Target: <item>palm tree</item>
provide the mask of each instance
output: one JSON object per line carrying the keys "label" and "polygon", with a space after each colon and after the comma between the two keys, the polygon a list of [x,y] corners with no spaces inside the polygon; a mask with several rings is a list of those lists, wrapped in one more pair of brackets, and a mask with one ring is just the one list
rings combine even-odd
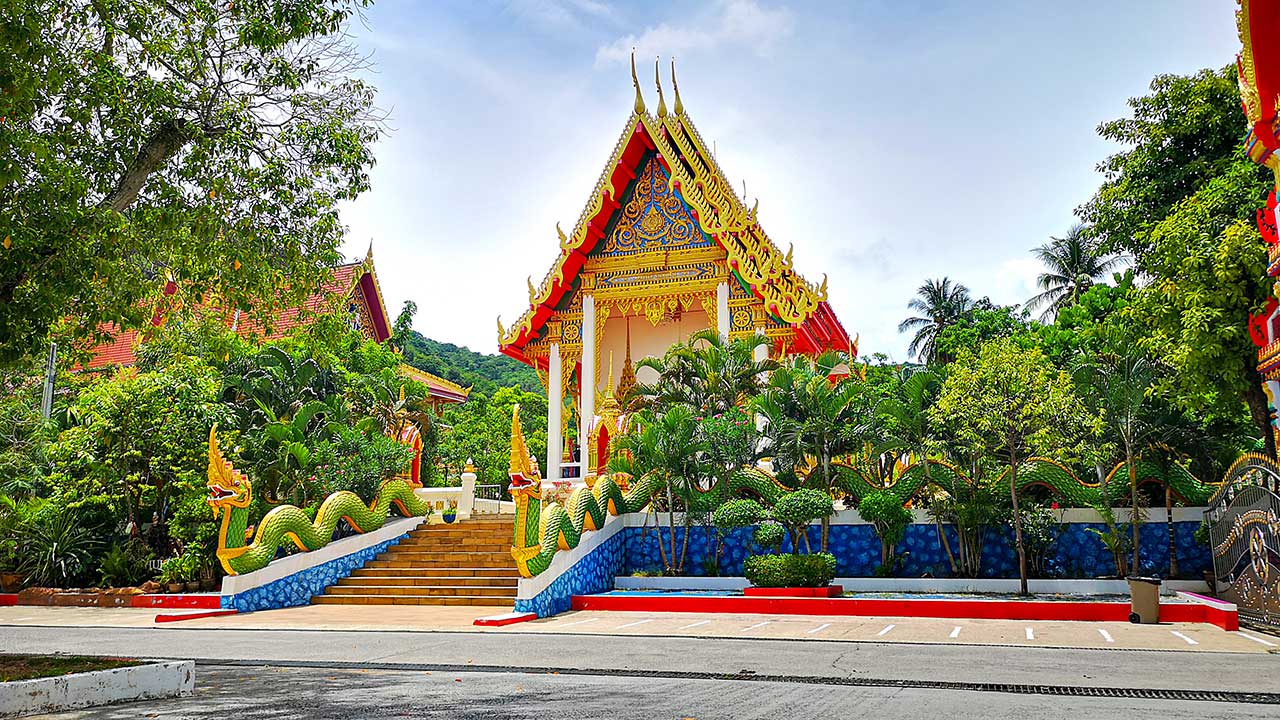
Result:
{"label": "palm tree", "polygon": [[659,373],[655,383],[637,385],[631,393],[638,406],[665,406],[675,402],[687,405],[698,414],[722,413],[743,404],[744,400],[758,394],[767,373],[777,367],[773,360],[755,360],[755,349],[763,340],[759,338],[724,339],[712,329],[694,333],[686,342],[672,345],[662,357],[648,357],[638,363],[637,368],[649,367]]}
{"label": "palm tree", "polygon": [[[830,493],[835,475],[834,460],[863,449],[873,436],[875,425],[874,413],[866,387],[857,375],[851,375],[832,383],[832,371],[849,360],[838,353],[827,353],[815,360],[797,356],[773,372],[762,394],[753,401],[753,408],[765,418],[764,434],[781,468],[802,468],[813,462],[807,485],[818,487]],[[830,517],[822,518],[821,550],[827,551]]]}
{"label": "palm tree", "polygon": [[936,340],[942,331],[953,324],[973,306],[968,288],[962,284],[952,282],[947,276],[939,280],[928,279],[917,290],[917,296],[908,303],[908,308],[920,314],[903,320],[898,327],[899,332],[915,331],[908,351],[927,364],[945,358],[936,357]]}
{"label": "palm tree", "polygon": [[1038,276],[1037,285],[1042,291],[1027,302],[1026,307],[1032,309],[1044,307],[1040,321],[1048,323],[1062,309],[1075,303],[1083,293],[1121,263],[1121,257],[1103,254],[1097,243],[1086,236],[1086,226],[1078,223],[1062,238],[1051,237],[1049,242],[1034,250],[1034,255],[1046,266],[1046,272]]}

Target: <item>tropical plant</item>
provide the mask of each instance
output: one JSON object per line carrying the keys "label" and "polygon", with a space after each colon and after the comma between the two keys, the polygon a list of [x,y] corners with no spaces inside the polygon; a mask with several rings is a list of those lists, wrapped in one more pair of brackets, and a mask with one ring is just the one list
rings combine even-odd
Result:
{"label": "tropical plant", "polygon": [[20,569],[28,574],[31,584],[60,588],[74,587],[85,581],[100,543],[92,531],[81,525],[73,512],[49,509],[23,525],[20,531],[25,537],[24,559]]}
{"label": "tropical plant", "polygon": [[[943,546],[953,573],[963,577],[977,577],[981,574],[983,552],[989,528],[1001,522],[1007,517],[1003,496],[995,480],[995,473],[981,463],[972,466],[967,476],[957,476],[953,482],[946,483],[945,492],[934,494],[928,501],[928,510],[938,526],[940,541]],[[954,528],[957,538],[957,547],[953,553],[943,527],[944,522]]]}
{"label": "tropical plant", "polygon": [[726,340],[713,330],[705,330],[693,334],[686,342],[673,344],[661,357],[648,357],[637,363],[637,368],[650,368],[658,374],[654,383],[636,385],[628,400],[643,406],[665,406],[677,403],[688,405],[698,414],[715,415],[724,413],[742,404],[743,399],[757,395],[763,383],[762,378],[777,365],[774,361],[755,359],[755,350],[763,341],[760,337]]}
{"label": "tropical plant", "polygon": [[881,543],[881,567],[889,571],[895,566],[897,544],[903,539],[906,530],[913,520],[913,513],[902,505],[901,500],[891,493],[884,491],[873,491],[862,498],[858,504],[859,515],[866,521],[871,522]]}
{"label": "tropical plant", "polygon": [[1045,577],[1048,558],[1062,531],[1058,516],[1053,507],[1040,504],[1033,503],[1021,508],[1024,539],[1030,573],[1038,577]]}
{"label": "tropical plant", "polygon": [[1075,394],[1069,375],[1054,368],[1038,349],[1024,350],[1009,338],[986,343],[978,354],[966,353],[953,366],[931,411],[935,422],[947,425],[963,443],[1000,458],[1007,463],[1016,545],[1018,550],[1021,594],[1027,594],[1027,562],[1018,503],[1018,465],[1033,454],[1047,454],[1075,444],[1097,432],[1097,418],[1090,414]]}
{"label": "tropical plant", "polygon": [[1098,512],[1103,521],[1104,528],[1087,528],[1088,532],[1094,534],[1111,554],[1116,568],[1117,577],[1123,577],[1128,574],[1128,554],[1132,540],[1128,532],[1117,520],[1113,509],[1109,503],[1101,502],[1093,506],[1094,510]]}
{"label": "tropical plant", "polygon": [[1026,304],[1028,309],[1042,308],[1041,323],[1048,323],[1064,308],[1076,303],[1084,292],[1117,267],[1123,261],[1119,257],[1107,254],[1101,251],[1097,240],[1089,236],[1084,224],[1075,224],[1063,238],[1051,237],[1049,242],[1035,249],[1034,254],[1047,270],[1038,276],[1037,285],[1043,291],[1028,300]]}
{"label": "tropical plant", "polygon": [[936,352],[935,343],[939,334],[952,324],[972,306],[968,288],[962,284],[954,283],[947,276],[939,280],[929,279],[917,289],[917,296],[908,302],[908,308],[920,314],[901,321],[898,327],[899,332],[915,331],[908,351],[925,363],[948,362],[950,358],[939,356]]}
{"label": "tropical plant", "polygon": [[931,465],[927,460],[937,447],[934,429],[929,414],[929,409],[941,384],[940,374],[927,368],[902,368],[896,370],[897,380],[890,394],[880,399],[874,407],[879,420],[877,428],[881,441],[876,449],[878,453],[895,451],[921,462],[926,486],[932,483]]}
{"label": "tropical plant", "polygon": [[153,555],[149,547],[141,541],[130,540],[125,542],[113,544],[99,561],[100,584],[106,587],[131,587],[139,585],[150,578],[152,574],[149,565]]}

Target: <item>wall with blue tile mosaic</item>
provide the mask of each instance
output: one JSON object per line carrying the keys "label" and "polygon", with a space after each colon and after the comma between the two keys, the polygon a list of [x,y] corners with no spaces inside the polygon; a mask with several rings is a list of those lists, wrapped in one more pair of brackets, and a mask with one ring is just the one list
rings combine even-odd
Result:
{"label": "wall with blue tile mosaic", "polygon": [[629,528],[624,528],[580,559],[533,598],[516,600],[515,612],[534,612],[540,617],[546,617],[570,610],[572,596],[604,592],[613,589],[615,577],[623,572],[625,541]]}
{"label": "wall with blue tile mosaic", "polygon": [[[1110,553],[1091,529],[1103,530],[1105,525],[1089,523],[1065,523],[1045,558],[1043,578],[1091,578],[1115,574],[1115,565]],[[714,532],[692,527],[684,571],[691,575],[742,576],[744,557],[759,550],[752,544],[750,527],[732,532],[725,541],[716,567],[707,561],[716,556]],[[880,562],[880,543],[870,524],[831,525],[828,546],[837,560],[837,577],[871,576]],[[898,550],[904,561],[897,577],[951,576],[950,567],[936,524],[914,524],[908,527]],[[625,574],[662,569],[663,565],[658,544],[660,536],[669,548],[669,533],[661,527],[630,527],[625,529]],[[987,533],[983,549],[981,578],[1015,578],[1019,575],[1012,529],[994,528]],[[1209,549],[1193,540],[1197,522],[1174,522],[1174,543],[1181,575],[1194,578],[1212,567]],[[1167,574],[1169,555],[1168,524],[1151,522],[1141,526],[1141,555],[1143,570],[1157,575]],[[820,546],[820,527],[811,526],[807,536],[814,551]],[[943,526],[953,553],[959,544],[951,526]],[[791,548],[788,541],[782,550],[789,552]]]}
{"label": "wall with blue tile mosaic", "polygon": [[246,612],[308,605],[313,596],[321,594],[325,588],[348,576],[406,536],[402,535],[391,540],[373,545],[352,553],[306,569],[252,589],[233,595],[224,595],[221,599],[222,608]]}

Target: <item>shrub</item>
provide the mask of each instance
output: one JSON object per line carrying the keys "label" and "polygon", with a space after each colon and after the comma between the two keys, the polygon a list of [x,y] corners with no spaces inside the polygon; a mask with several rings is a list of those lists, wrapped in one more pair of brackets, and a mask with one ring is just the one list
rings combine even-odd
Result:
{"label": "shrub", "polygon": [[753,532],[753,538],[754,542],[762,547],[766,550],[775,553],[779,551],[785,536],[785,531],[783,527],[777,524],[771,523],[766,523],[756,527]]}
{"label": "shrub", "polygon": [[886,491],[874,491],[862,498],[858,504],[858,511],[862,518],[872,523],[881,542],[881,562],[883,567],[893,568],[897,545],[902,539],[913,518],[911,511],[904,507],[898,498]]}
{"label": "shrub", "polygon": [[787,554],[776,555],[770,554],[748,556],[744,563],[744,574],[751,584],[758,587],[820,587],[828,585],[835,576],[836,562],[834,556],[828,553],[815,553],[807,555]]}
{"label": "shrub", "polygon": [[713,512],[713,522],[717,529],[724,533],[739,528],[753,525],[761,521],[766,515],[764,508],[754,500],[746,498],[740,498],[727,501]]}
{"label": "shrub", "polygon": [[813,489],[801,489],[783,495],[774,506],[772,513],[773,519],[786,528],[791,537],[793,550],[799,551],[799,541],[809,523],[830,516],[834,511],[834,502],[831,496],[825,492]]}
{"label": "shrub", "polygon": [[75,515],[65,512],[44,512],[22,528],[27,543],[26,550],[27,554],[22,567],[32,584],[62,588],[75,586],[83,581],[90,567],[94,553],[98,549],[99,543],[92,533],[78,523]]}
{"label": "shrub", "polygon": [[142,542],[132,540],[125,543],[114,544],[100,560],[100,584],[107,587],[126,587],[137,586],[151,577],[151,572],[148,564],[153,556],[149,548]]}

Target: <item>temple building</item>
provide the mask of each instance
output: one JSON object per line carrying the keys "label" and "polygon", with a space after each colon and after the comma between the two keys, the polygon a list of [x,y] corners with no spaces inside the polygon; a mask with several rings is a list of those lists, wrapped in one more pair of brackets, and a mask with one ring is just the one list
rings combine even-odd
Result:
{"label": "temple building", "polygon": [[[856,347],[827,302],[827,282],[810,283],[793,270],[791,249],[783,253],[768,237],[757,218],[757,209],[738,197],[684,109],[672,64],[673,105],[669,111],[655,64],[658,108],[648,112],[632,62],[632,78],[635,89],[634,108],[576,226],[568,236],[557,226],[560,253],[539,285],[528,282],[529,306],[509,328],[497,323],[500,351],[538,370],[548,390],[547,478],[581,474],[581,466],[564,474],[561,469],[591,464],[575,460],[564,438],[571,422],[581,438],[589,438],[602,402],[623,396],[637,382],[636,359],[662,355],[669,346],[707,328],[729,339],[761,337],[757,357],[842,351],[856,354]],[[649,381],[650,368],[641,368],[639,382]]]}
{"label": "temple building", "polygon": [[[295,328],[305,325],[313,317],[337,305],[347,310],[352,326],[367,338],[380,343],[385,342],[392,336],[392,324],[381,294],[371,248],[364,260],[334,267],[332,280],[321,287],[301,304],[280,312],[269,324],[238,310],[229,313],[226,319],[228,327],[243,336],[255,336],[266,341],[283,337]],[[117,334],[112,341],[95,347],[85,368],[91,370],[134,365],[136,361],[135,351],[146,339],[146,331],[127,330]],[[466,401],[470,390],[448,380],[402,363],[401,373],[429,387],[431,401],[437,411],[440,405]],[[167,314],[173,310],[167,299],[161,305],[168,310],[157,310],[151,324],[157,328],[165,323]],[[170,282],[164,292],[166,298],[173,297],[176,287]]]}

